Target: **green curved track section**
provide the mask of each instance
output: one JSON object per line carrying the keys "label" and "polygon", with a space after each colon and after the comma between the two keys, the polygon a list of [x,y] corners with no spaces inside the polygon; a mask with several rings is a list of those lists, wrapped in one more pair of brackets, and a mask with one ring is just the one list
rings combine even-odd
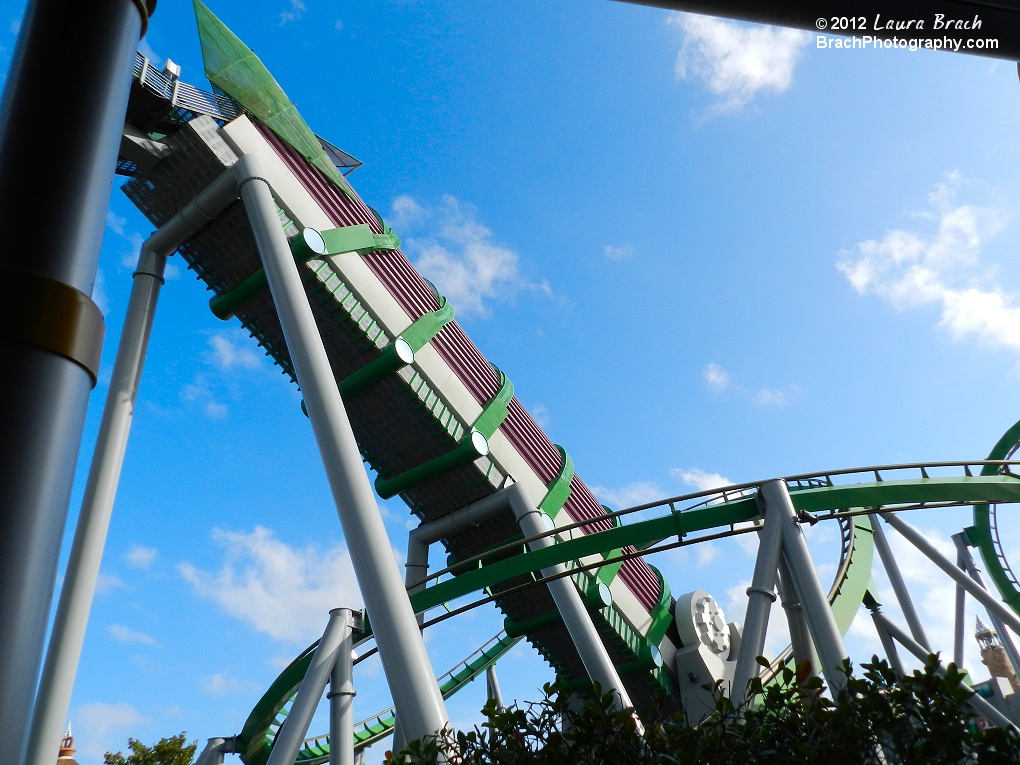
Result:
{"label": "green curved track section", "polygon": [[[416,611],[424,611],[521,575],[537,572],[556,563],[566,563],[632,545],[640,549],[665,539],[760,520],[755,495],[737,491],[734,500],[705,504],[577,538],[475,568],[419,592],[410,599]],[[975,516],[991,504],[1020,501],[1020,477],[999,472],[995,465],[985,475],[888,480],[842,485],[826,484],[790,488],[795,509],[814,513],[897,506],[976,504]],[[287,706],[303,678],[314,651],[314,645],[301,654],[271,686],[251,714],[238,738],[246,765],[262,765],[266,760]],[[846,633],[871,582],[873,529],[866,514],[852,517],[842,562],[828,597],[841,632]],[[511,647],[515,639],[503,637],[492,650],[486,650],[461,664],[442,684],[444,696],[451,695],[483,671]],[[363,746],[388,734],[393,723],[386,712],[363,723],[356,735],[356,745]],[[298,759],[310,765],[326,757],[319,739],[313,739]],[[1020,422],[1005,435],[995,449],[1005,454],[1020,440]],[[986,557],[989,571],[997,570]],[[990,459],[1002,459],[994,452]]]}
{"label": "green curved track section", "polygon": [[[979,549],[987,571],[1002,599],[1016,612],[1020,615],[1020,584],[1009,567],[999,541],[995,523],[995,511],[991,502],[974,506],[974,526],[967,530],[968,540]],[[1020,445],[1020,421],[1018,421],[999,440],[988,455],[987,460],[1005,460],[1015,453]],[[1002,474],[1003,466],[995,465],[984,465],[981,475],[989,476]]]}
{"label": "green curved track section", "polygon": [[[256,706],[236,740],[241,747],[241,759],[248,765],[263,765],[269,758],[277,732],[287,716],[287,706],[293,699],[313,657],[317,643],[308,648],[284,670]],[[440,678],[440,689],[444,699],[454,695],[507,653],[521,639],[501,633]],[[395,720],[392,707],[355,725],[354,749],[363,748],[390,734]],[[313,765],[326,761],[329,755],[329,735],[306,740],[295,761],[307,765]],[[358,644],[368,640],[366,635]]]}

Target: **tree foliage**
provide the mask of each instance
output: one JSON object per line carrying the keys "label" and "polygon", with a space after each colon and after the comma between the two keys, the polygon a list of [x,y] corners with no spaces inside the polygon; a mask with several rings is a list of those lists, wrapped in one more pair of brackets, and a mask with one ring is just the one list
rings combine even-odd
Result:
{"label": "tree foliage", "polygon": [[545,700],[500,711],[490,704],[483,710],[487,721],[473,729],[413,743],[389,763],[409,762],[415,765],[450,762],[462,765],[617,765],[624,763],[639,765],[748,765],[817,765],[820,761],[847,765],[929,765],[933,763],[978,763],[990,765],[1020,762],[1020,736],[1014,730],[978,729],[973,711],[965,703],[972,692],[953,663],[941,674],[937,657],[931,656],[925,667],[903,677],[876,656],[856,677],[847,663],[847,692],[836,701],[823,696],[819,677],[798,684],[793,670],[785,670],[777,682],[763,687],[759,680],[751,681],[752,704],[740,710],[715,685],[715,712],[696,725],[681,712],[667,716],[659,707],[641,711],[644,732],[640,732],[630,711],[614,710],[612,696],[595,693],[594,700],[579,706],[553,685],[546,686]]}
{"label": "tree foliage", "polygon": [[167,738],[163,738],[151,746],[146,745],[136,739],[128,738],[129,754],[107,752],[104,757],[104,765],[192,765],[198,742],[186,743],[186,732]]}

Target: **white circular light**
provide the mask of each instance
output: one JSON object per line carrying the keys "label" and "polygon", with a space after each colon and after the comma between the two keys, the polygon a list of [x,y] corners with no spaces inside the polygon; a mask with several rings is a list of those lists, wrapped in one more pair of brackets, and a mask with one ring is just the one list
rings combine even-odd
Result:
{"label": "white circular light", "polygon": [[410,345],[402,338],[398,337],[394,342],[394,350],[399,360],[405,364],[411,364],[414,360],[414,352]]}
{"label": "white circular light", "polygon": [[305,244],[312,252],[318,255],[322,255],[326,254],[326,246],[323,238],[319,231],[312,228],[305,228],[302,232],[302,236]]}
{"label": "white circular light", "polygon": [[489,449],[487,441],[483,434],[477,431],[472,431],[470,438],[472,445],[480,456],[488,455]]}

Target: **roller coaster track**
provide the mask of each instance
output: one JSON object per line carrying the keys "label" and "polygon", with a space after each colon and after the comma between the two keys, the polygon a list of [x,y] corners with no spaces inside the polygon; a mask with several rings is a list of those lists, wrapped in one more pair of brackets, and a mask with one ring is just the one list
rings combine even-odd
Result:
{"label": "roller coaster track", "polygon": [[[1001,597],[1015,611],[1020,612],[1020,582],[1010,567],[1002,544],[997,517],[997,503],[977,504],[974,509],[974,526],[966,530],[969,541],[979,549],[987,570]],[[1017,422],[1001,437],[988,456],[989,461],[1011,459],[1020,448],[1020,422]],[[981,475],[1009,474],[1010,465],[992,462],[982,467]]]}
{"label": "roller coaster track", "polygon": [[[399,495],[422,522],[435,521],[514,482],[553,523],[557,544],[530,551],[509,511],[444,538],[449,567],[428,577],[425,589],[410,597],[415,610],[422,613],[449,603],[457,607],[425,623],[430,625],[491,601],[505,613],[508,633],[524,635],[566,683],[584,683],[585,669],[541,579],[540,570],[562,563],[582,593],[600,584],[610,588],[612,603],[590,614],[631,698],[638,704],[675,690],[671,667],[678,646],[669,585],[644,558],[658,551],[751,531],[759,520],[756,482],[686,495],[615,513],[602,507],[578,476],[566,450],[552,443],[516,399],[512,382],[480,353],[454,318],[453,307],[417,272],[399,249],[400,239],[345,181],[325,171],[252,114],[233,116],[191,107],[181,112],[170,100],[181,123],[163,143],[154,164],[135,173],[123,190],[155,226],[162,225],[245,154],[257,159],[276,199],[281,227],[291,239],[318,330],[365,460],[376,472],[376,489],[383,498]],[[961,505],[985,506],[1020,501],[1020,482],[1007,468],[1014,463],[993,460],[985,462],[895,465],[787,477],[795,507],[826,518],[843,518],[841,563],[829,597],[841,629],[847,629],[870,578],[871,544],[867,511]],[[209,307],[223,320],[234,316],[293,382],[296,376],[244,207],[235,203],[180,248],[183,259],[214,294]],[[315,647],[310,648],[282,673],[250,715],[239,738],[247,765],[261,765]],[[1020,590],[1003,556],[992,510],[988,513],[982,554],[1001,591],[1005,581],[1016,609]],[[489,650],[468,658],[443,680],[444,692],[455,692],[510,646],[500,637]],[[308,228],[319,232],[326,251],[314,253],[300,247]],[[323,749],[321,738],[309,741],[306,758],[313,761]],[[361,727],[384,733],[386,712]],[[135,74],[137,84],[152,90],[143,65]],[[456,601],[481,591],[485,595],[461,606]],[[1016,436],[999,451],[1012,456]],[[641,519],[625,524],[622,519],[640,511]],[[954,475],[930,477],[936,470]]]}
{"label": "roller coaster track", "polygon": [[[1020,462],[992,460],[965,462],[919,463],[868,467],[786,477],[795,509],[811,512],[818,520],[837,520],[841,534],[840,562],[828,596],[840,633],[846,633],[871,582],[873,549],[870,513],[973,505],[977,509],[989,503],[1020,502],[1020,478],[1006,471]],[[614,518],[662,513],[534,552],[526,552],[485,566],[483,562],[501,549],[460,562],[452,570],[467,568],[469,572],[433,586],[410,598],[418,612],[485,589],[511,575],[535,574],[553,562],[569,563],[597,551],[615,551],[632,544],[641,555],[755,531],[761,521],[756,499],[757,481],[677,497],[616,512]],[[243,758],[248,765],[264,763],[286,708],[302,679],[314,646],[301,654],[270,688],[253,711],[239,739],[248,754]],[[390,733],[389,710],[364,721],[359,727],[354,746],[361,747]],[[444,675],[444,693],[457,691],[497,659],[483,647],[457,667],[472,667],[471,676],[454,689]],[[328,736],[310,739],[298,762],[315,761],[328,755]],[[486,596],[427,623],[431,624],[491,601]],[[791,659],[788,648],[774,662],[766,681]],[[572,528],[564,525],[549,534],[568,533]],[[932,477],[931,473],[951,471],[959,475]],[[445,569],[429,578],[434,580],[451,572]],[[528,584],[533,588],[545,580],[539,579]],[[602,565],[611,564],[612,558],[604,558]]]}

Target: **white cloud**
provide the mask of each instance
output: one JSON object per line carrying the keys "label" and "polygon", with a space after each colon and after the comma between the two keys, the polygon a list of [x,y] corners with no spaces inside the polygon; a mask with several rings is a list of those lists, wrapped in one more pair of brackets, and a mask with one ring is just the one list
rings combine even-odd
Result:
{"label": "white cloud", "polygon": [[141,39],[138,45],[138,49],[144,57],[148,58],[152,64],[158,68],[162,68],[165,59],[152,48],[147,37]]}
{"label": "white cloud", "polygon": [[760,390],[753,394],[752,399],[753,403],[759,406],[770,406],[783,407],[787,405],[788,401],[786,394],[780,390],[773,390],[765,388]]}
{"label": "white cloud", "polygon": [[181,391],[181,397],[184,401],[199,404],[207,416],[213,419],[222,419],[226,417],[229,411],[227,406],[215,398],[205,375],[198,373],[192,383],[185,385]]}
{"label": "white cloud", "polygon": [[390,214],[387,220],[390,226],[399,234],[402,229],[415,227],[425,221],[429,216],[429,211],[410,195],[405,194],[395,197],[392,201]]}
{"label": "white cloud", "polygon": [[721,553],[720,548],[711,542],[706,541],[693,546],[697,553],[697,562],[698,566],[705,566],[715,561]]}
{"label": "white cloud", "polygon": [[334,31],[338,33],[344,29],[344,25],[341,19],[336,19],[334,26]]}
{"label": "white cloud", "polygon": [[[206,355],[206,360],[216,368],[225,371],[235,368],[250,369],[258,368],[262,362],[260,356],[245,342],[248,338],[240,331],[222,332],[212,335],[208,340],[209,351]],[[234,335],[236,339],[232,339],[229,335]]]}
{"label": "white cloud", "polygon": [[159,554],[157,549],[140,545],[133,545],[125,555],[125,559],[129,566],[138,569],[149,569]]}
{"label": "white cloud", "polygon": [[638,481],[616,489],[599,486],[592,486],[592,493],[601,501],[615,510],[624,509],[657,501],[666,497],[666,494],[656,483],[649,481]]}
{"label": "white cloud", "polygon": [[703,368],[702,374],[710,390],[715,391],[720,391],[725,390],[733,386],[733,383],[729,373],[716,363],[710,363]]}
{"label": "white cloud", "polygon": [[537,424],[543,429],[547,429],[551,423],[551,417],[548,407],[542,404],[531,404],[527,409],[529,413]]}
{"label": "white cloud", "polygon": [[[509,248],[493,243],[491,231],[477,220],[474,207],[446,194],[437,210],[426,210],[428,216],[436,219],[431,235],[420,238],[410,238],[405,241],[406,249],[416,257],[415,265],[424,276],[434,282],[439,290],[448,297],[460,315],[489,315],[489,302],[495,300],[511,300],[521,291],[536,291],[552,297],[552,291],[547,282],[531,282],[519,273],[519,255]],[[403,211],[397,217],[420,214],[418,208],[424,209],[409,197],[398,197],[394,207]]]}
{"label": "white cloud", "polygon": [[718,473],[710,473],[697,467],[688,469],[670,468],[670,475],[683,483],[700,491],[705,491],[732,485],[733,481]]}
{"label": "white cloud", "polygon": [[102,268],[98,268],[91,298],[105,317],[109,315],[110,305],[108,296],[105,289],[105,275]]}
{"label": "white cloud", "polygon": [[810,35],[803,31],[723,20],[707,16],[682,13],[669,16],[666,22],[682,31],[683,41],[675,63],[675,76],[679,79],[695,78],[703,82],[708,90],[721,98],[717,111],[731,111],[738,109],[763,92],[781,93],[790,86],[795,64],[810,40]]}
{"label": "white cloud", "polygon": [[117,589],[122,589],[128,587],[122,580],[115,576],[103,573],[99,573],[97,580],[96,589],[96,594],[105,594]]}
{"label": "white cloud", "polygon": [[362,600],[348,552],[342,544],[325,550],[316,545],[296,549],[277,539],[272,530],[257,525],[251,533],[214,529],[212,538],[225,552],[225,562],[216,572],[204,571],[189,563],[181,563],[177,569],[199,595],[213,601],[225,612],[248,623],[258,631],[280,640],[296,642],[309,642],[321,634],[331,608],[342,606],[360,607]]}
{"label": "white cloud", "polygon": [[300,20],[306,12],[306,6],[303,0],[289,0],[290,8],[280,13],[278,24],[281,27],[285,26],[287,23]]}
{"label": "white cloud", "polygon": [[113,704],[99,702],[76,706],[71,717],[74,721],[76,734],[75,738],[79,760],[101,761],[106,751],[120,751],[127,748],[127,736],[140,736],[139,726],[146,724],[150,721],[128,703]]}
{"label": "white cloud", "polygon": [[836,266],[859,294],[875,294],[898,310],[934,306],[940,309],[939,328],[954,341],[976,340],[989,346],[1020,350],[1020,296],[995,283],[999,270],[982,263],[980,257],[983,246],[1002,227],[1002,214],[993,208],[961,203],[956,200],[966,181],[958,171],[953,171],[928,195],[928,208],[917,216],[932,225],[927,233],[897,229],[889,230],[882,239],[859,242],[853,249],[841,253]]}
{"label": "white cloud", "polygon": [[634,250],[633,246],[629,244],[616,245],[606,244],[603,250],[605,259],[612,261],[620,261],[631,258],[634,254]]}
{"label": "white cloud", "polygon": [[252,681],[235,678],[226,673],[217,673],[202,679],[202,687],[205,693],[215,696],[253,694],[261,689],[258,684]]}
{"label": "white cloud", "polygon": [[120,642],[129,643],[136,643],[153,647],[160,647],[161,644],[153,637],[145,633],[131,629],[123,625],[113,624],[108,626],[107,631],[109,635]]}

